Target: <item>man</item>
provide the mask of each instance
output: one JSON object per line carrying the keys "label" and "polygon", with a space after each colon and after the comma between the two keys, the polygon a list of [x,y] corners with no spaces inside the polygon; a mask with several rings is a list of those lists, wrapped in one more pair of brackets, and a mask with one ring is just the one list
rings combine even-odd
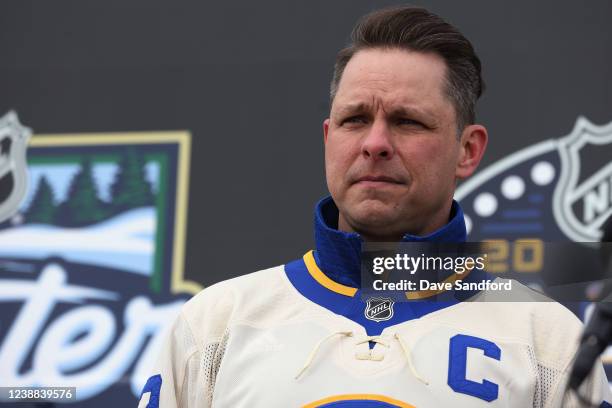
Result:
{"label": "man", "polygon": [[[327,183],[331,196],[318,203],[315,215],[316,250],[292,263],[212,285],[187,303],[175,324],[155,372],[144,388],[140,407],[483,407],[558,407],[575,405],[577,400],[565,397],[564,386],[581,327],[572,313],[555,303],[509,303],[404,301],[378,306],[388,314],[380,319],[367,312],[373,300],[360,297],[360,252],[363,241],[428,241],[461,242],[467,238],[462,210],[452,199],[456,181],[474,173],[487,145],[487,130],[475,123],[474,106],[483,89],[479,60],[470,44],[456,29],[424,9],[404,7],[379,11],[365,17],[353,31],[353,44],[339,53],[332,83],[330,116],[323,124]],[[608,385],[600,365],[582,390],[600,405]]]}

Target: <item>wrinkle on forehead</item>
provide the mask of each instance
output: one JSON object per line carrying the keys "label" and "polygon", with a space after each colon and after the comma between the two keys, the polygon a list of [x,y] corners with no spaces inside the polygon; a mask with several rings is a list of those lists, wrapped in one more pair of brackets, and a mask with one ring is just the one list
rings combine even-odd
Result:
{"label": "wrinkle on forehead", "polygon": [[450,114],[454,119],[454,107],[445,92],[446,84],[446,65],[442,58],[434,54],[394,49],[370,49],[357,52],[346,66],[332,105],[332,115],[339,115],[351,112],[363,111],[372,112],[381,110],[386,113],[399,113],[424,115],[429,118],[433,119]]}

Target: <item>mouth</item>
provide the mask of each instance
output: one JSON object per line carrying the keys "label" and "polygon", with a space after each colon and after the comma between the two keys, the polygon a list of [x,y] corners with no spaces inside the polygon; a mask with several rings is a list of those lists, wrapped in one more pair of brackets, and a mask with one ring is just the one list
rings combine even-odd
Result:
{"label": "mouth", "polygon": [[358,184],[372,186],[395,185],[404,184],[403,182],[397,179],[387,176],[382,175],[378,176],[372,175],[367,175],[369,176],[364,176],[357,179],[353,184]]}

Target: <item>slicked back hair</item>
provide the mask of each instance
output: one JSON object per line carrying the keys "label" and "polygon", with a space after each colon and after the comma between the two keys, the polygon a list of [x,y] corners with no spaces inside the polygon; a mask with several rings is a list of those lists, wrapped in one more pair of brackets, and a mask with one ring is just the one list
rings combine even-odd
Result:
{"label": "slicked back hair", "polygon": [[484,84],[481,74],[481,63],[471,43],[453,26],[446,22],[440,17],[422,8],[407,6],[401,6],[382,9],[366,15],[359,20],[351,34],[351,44],[339,52],[336,59],[330,90],[330,104],[333,103],[345,68],[352,57],[360,50],[373,49],[401,49],[410,51],[436,54],[444,60],[447,68],[445,90],[455,109],[459,134],[467,125],[475,123],[475,105],[484,90]]}

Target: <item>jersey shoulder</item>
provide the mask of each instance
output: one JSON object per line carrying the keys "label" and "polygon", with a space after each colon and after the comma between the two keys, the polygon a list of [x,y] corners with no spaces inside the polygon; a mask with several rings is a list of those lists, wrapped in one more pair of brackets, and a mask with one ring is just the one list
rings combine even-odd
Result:
{"label": "jersey shoulder", "polygon": [[204,289],[188,301],[182,308],[181,315],[197,339],[206,339],[211,342],[220,339],[232,325],[241,324],[256,326],[263,326],[277,324],[281,321],[291,319],[304,312],[304,301],[286,277],[284,265],[281,265],[244,275],[217,283]]}

